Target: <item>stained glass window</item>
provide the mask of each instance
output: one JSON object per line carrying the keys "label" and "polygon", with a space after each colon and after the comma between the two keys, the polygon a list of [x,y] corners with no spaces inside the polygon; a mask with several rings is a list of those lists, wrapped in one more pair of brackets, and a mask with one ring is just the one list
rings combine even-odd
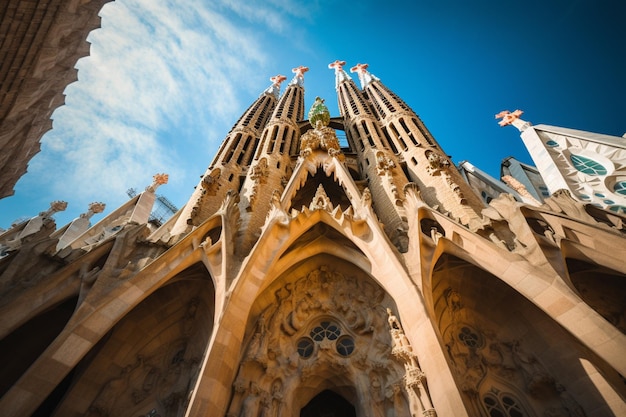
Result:
{"label": "stained glass window", "polygon": [[614,184],[613,189],[615,193],[623,195],[626,195],[626,181],[619,181]]}
{"label": "stained glass window", "polygon": [[570,159],[574,167],[579,171],[588,175],[594,175],[592,176],[601,175],[607,175],[607,169],[603,165],[596,161],[592,159],[578,155],[571,155]]}

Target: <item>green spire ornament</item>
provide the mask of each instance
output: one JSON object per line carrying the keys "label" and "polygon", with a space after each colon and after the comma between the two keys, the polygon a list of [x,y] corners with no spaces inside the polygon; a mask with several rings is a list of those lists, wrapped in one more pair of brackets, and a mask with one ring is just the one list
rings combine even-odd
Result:
{"label": "green spire ornament", "polygon": [[308,114],[309,121],[314,128],[317,127],[317,122],[320,121],[322,126],[328,126],[330,119],[330,114],[328,109],[324,103],[324,98],[316,97],[314,102]]}

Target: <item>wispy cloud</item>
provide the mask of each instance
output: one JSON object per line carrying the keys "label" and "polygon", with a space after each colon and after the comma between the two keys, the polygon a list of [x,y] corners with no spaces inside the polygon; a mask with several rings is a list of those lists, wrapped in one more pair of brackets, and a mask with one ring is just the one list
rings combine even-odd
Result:
{"label": "wispy cloud", "polygon": [[[167,171],[174,184],[191,175],[196,181],[198,172],[189,173],[184,158],[185,135],[204,135],[192,139],[198,147],[206,139],[206,146],[216,146],[244,106],[240,103],[243,90],[259,87],[259,79],[254,79],[252,68],[263,68],[271,57],[271,50],[260,44],[260,33],[284,33],[288,28],[287,17],[300,13],[298,7],[281,2],[280,6],[271,3],[254,6],[254,12],[242,2],[217,2],[185,1],[184,5],[172,0],[120,0],[106,5],[101,11],[102,28],[91,33],[89,39],[92,44],[90,56],[78,61],[79,80],[66,89],[66,105],[54,112],[54,129],[44,137],[42,153],[32,162],[29,170],[41,188],[50,190],[52,198],[69,199],[77,212],[83,211],[91,200],[105,200],[111,210],[124,200],[124,191],[130,186],[147,185],[153,173]],[[188,196],[192,188],[187,188],[181,191]],[[211,143],[206,137],[212,133]]]}

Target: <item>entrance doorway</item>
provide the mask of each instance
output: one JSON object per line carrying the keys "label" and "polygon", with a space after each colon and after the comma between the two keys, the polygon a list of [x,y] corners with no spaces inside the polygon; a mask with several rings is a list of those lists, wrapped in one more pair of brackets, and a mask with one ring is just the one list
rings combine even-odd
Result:
{"label": "entrance doorway", "polygon": [[312,399],[300,412],[300,417],[356,417],[355,407],[341,396],[329,390],[325,390]]}

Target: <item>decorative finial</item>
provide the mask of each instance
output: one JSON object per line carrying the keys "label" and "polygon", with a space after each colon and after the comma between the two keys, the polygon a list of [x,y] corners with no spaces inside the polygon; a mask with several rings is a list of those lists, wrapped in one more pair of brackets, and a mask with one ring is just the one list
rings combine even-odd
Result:
{"label": "decorative finial", "polygon": [[80,214],[80,218],[90,218],[95,214],[103,212],[106,206],[106,204],[101,202],[91,202],[88,207],[88,211],[85,213]]}
{"label": "decorative finial", "polygon": [[330,114],[328,109],[324,103],[324,98],[316,97],[314,102],[311,107],[308,114],[309,121],[314,128],[319,128],[318,123],[322,126],[328,126],[330,119]]}
{"label": "decorative finial", "polygon": [[162,174],[158,173],[153,176],[153,183],[145,189],[147,190],[145,191],[151,192],[155,192],[156,190],[160,185],[167,184],[169,178],[168,174]]}
{"label": "decorative finial", "polygon": [[290,81],[290,85],[297,85],[303,87],[304,79],[304,73],[310,70],[308,69],[310,68],[303,66],[298,66],[300,67],[293,68],[292,71],[295,75],[291,82]]}
{"label": "decorative finial", "polygon": [[518,109],[512,112],[505,110],[495,115],[495,119],[503,119],[497,123],[502,127],[509,125],[515,126],[519,131],[523,131],[532,125],[529,123],[519,118],[524,112]]}
{"label": "decorative finial", "polygon": [[346,64],[346,61],[337,60],[333,62],[329,64],[328,63],[328,68],[331,69],[335,69],[336,73],[337,71],[341,71]]}
{"label": "decorative finial", "polygon": [[275,86],[279,87],[281,83],[285,81],[287,78],[286,76],[279,74],[270,78],[270,82],[271,80]]}
{"label": "decorative finial", "polygon": [[49,218],[54,214],[57,212],[65,211],[67,207],[68,203],[64,201],[54,201],[50,203],[50,208],[44,212],[39,213],[39,216],[43,218]]}
{"label": "decorative finial", "polygon": [[265,90],[264,93],[271,94],[272,94],[277,98],[279,97],[280,89],[280,84],[284,81],[286,80],[286,76],[278,74],[278,75],[274,76],[270,78],[270,81],[272,81],[272,85]]}
{"label": "decorative finial", "polygon": [[351,73],[357,72],[360,74],[366,72],[367,72],[367,68],[369,67],[369,64],[362,64],[358,63],[357,65],[353,66],[350,70]]}
{"label": "decorative finial", "polygon": [[346,62],[341,60],[337,60],[327,65],[329,69],[333,69],[335,70],[336,80],[336,88],[338,88],[340,84],[344,81],[350,80],[350,78],[347,73],[343,70],[343,66],[345,66]]}
{"label": "decorative finial", "polygon": [[373,81],[378,81],[378,78],[368,72],[367,69],[370,66],[367,64],[361,64],[359,63],[350,69],[351,73],[357,72],[359,77],[360,82],[363,89]]}

